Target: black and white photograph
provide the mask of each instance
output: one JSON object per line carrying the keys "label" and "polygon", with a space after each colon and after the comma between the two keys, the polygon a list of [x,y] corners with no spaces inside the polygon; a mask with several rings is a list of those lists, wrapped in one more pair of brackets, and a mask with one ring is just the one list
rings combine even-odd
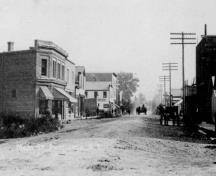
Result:
{"label": "black and white photograph", "polygon": [[0,0],[0,152],[0,176],[216,176],[216,19],[216,0],[210,0],[35,0]]}

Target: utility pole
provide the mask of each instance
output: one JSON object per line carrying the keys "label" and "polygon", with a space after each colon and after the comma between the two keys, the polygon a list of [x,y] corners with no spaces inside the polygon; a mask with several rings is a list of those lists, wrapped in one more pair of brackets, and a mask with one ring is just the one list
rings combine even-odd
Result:
{"label": "utility pole", "polygon": [[159,81],[162,82],[163,82],[163,83],[164,89],[163,87],[164,93],[164,104],[166,107],[166,81],[169,81],[169,76],[164,76],[166,75],[162,76],[159,76]]}
{"label": "utility pole", "polygon": [[[196,33],[186,33],[183,32],[179,33],[171,33],[169,34],[174,37],[170,37],[171,40],[173,40],[175,41],[170,43],[173,45],[182,45],[182,87],[183,103],[182,107],[183,111],[182,111],[183,113],[183,117],[184,119],[185,111],[185,79],[184,62],[184,49],[185,45],[189,45],[196,44],[196,36],[195,38]],[[177,41],[179,42],[176,42]],[[192,42],[189,42],[190,41]]]}
{"label": "utility pole", "polygon": [[168,62],[170,63],[162,63],[162,67],[163,71],[169,71],[169,97],[170,103],[169,101],[171,107],[172,105],[172,100],[171,95],[172,97],[171,90],[171,72],[175,70],[179,70],[177,69],[178,65],[177,64],[179,63],[174,63]]}

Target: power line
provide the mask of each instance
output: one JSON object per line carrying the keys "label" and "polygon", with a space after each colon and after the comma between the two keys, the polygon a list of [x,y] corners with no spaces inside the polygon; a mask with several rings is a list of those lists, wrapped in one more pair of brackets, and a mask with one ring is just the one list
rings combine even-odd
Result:
{"label": "power line", "polygon": [[164,103],[166,106],[166,98],[165,100],[166,92],[166,81],[167,81],[171,80],[169,78],[169,76],[164,76],[166,75],[163,76],[159,76],[159,81],[163,82],[164,90]]}
{"label": "power line", "polygon": [[170,106],[172,106],[172,103],[171,94],[172,96],[171,91],[171,72],[179,69],[177,69],[178,67],[178,63],[174,63],[168,62],[170,63],[162,63],[162,70],[165,71],[169,71],[169,94]]}

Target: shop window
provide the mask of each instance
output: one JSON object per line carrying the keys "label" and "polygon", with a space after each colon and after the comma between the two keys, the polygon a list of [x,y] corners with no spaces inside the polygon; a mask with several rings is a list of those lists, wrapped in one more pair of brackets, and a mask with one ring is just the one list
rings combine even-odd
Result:
{"label": "shop window", "polygon": [[69,114],[73,113],[73,104],[70,102],[68,105],[68,113],[71,113]]}
{"label": "shop window", "polygon": [[41,75],[46,76],[47,76],[47,59],[42,59],[41,62]]}
{"label": "shop window", "polygon": [[58,100],[53,100],[52,103],[52,112],[55,116],[57,119],[58,115],[62,115],[62,105],[63,107],[62,101]]}
{"label": "shop window", "polygon": [[105,90],[103,93],[103,98],[107,98],[107,92]]}
{"label": "shop window", "polygon": [[94,98],[97,98],[98,94],[98,92],[96,90],[94,93]]}
{"label": "shop window", "polygon": [[103,104],[104,109],[105,108],[109,108],[109,104]]}

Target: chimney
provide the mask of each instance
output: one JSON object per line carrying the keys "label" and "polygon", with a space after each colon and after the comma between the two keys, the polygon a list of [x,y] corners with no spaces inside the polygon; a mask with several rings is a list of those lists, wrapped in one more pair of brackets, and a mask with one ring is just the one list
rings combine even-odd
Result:
{"label": "chimney", "polygon": [[8,42],[8,52],[10,52],[14,50],[14,42]]}
{"label": "chimney", "polygon": [[207,36],[207,25],[205,23],[204,32],[204,36]]}
{"label": "chimney", "polygon": [[35,40],[34,43],[34,45],[35,49],[39,49],[39,40]]}

